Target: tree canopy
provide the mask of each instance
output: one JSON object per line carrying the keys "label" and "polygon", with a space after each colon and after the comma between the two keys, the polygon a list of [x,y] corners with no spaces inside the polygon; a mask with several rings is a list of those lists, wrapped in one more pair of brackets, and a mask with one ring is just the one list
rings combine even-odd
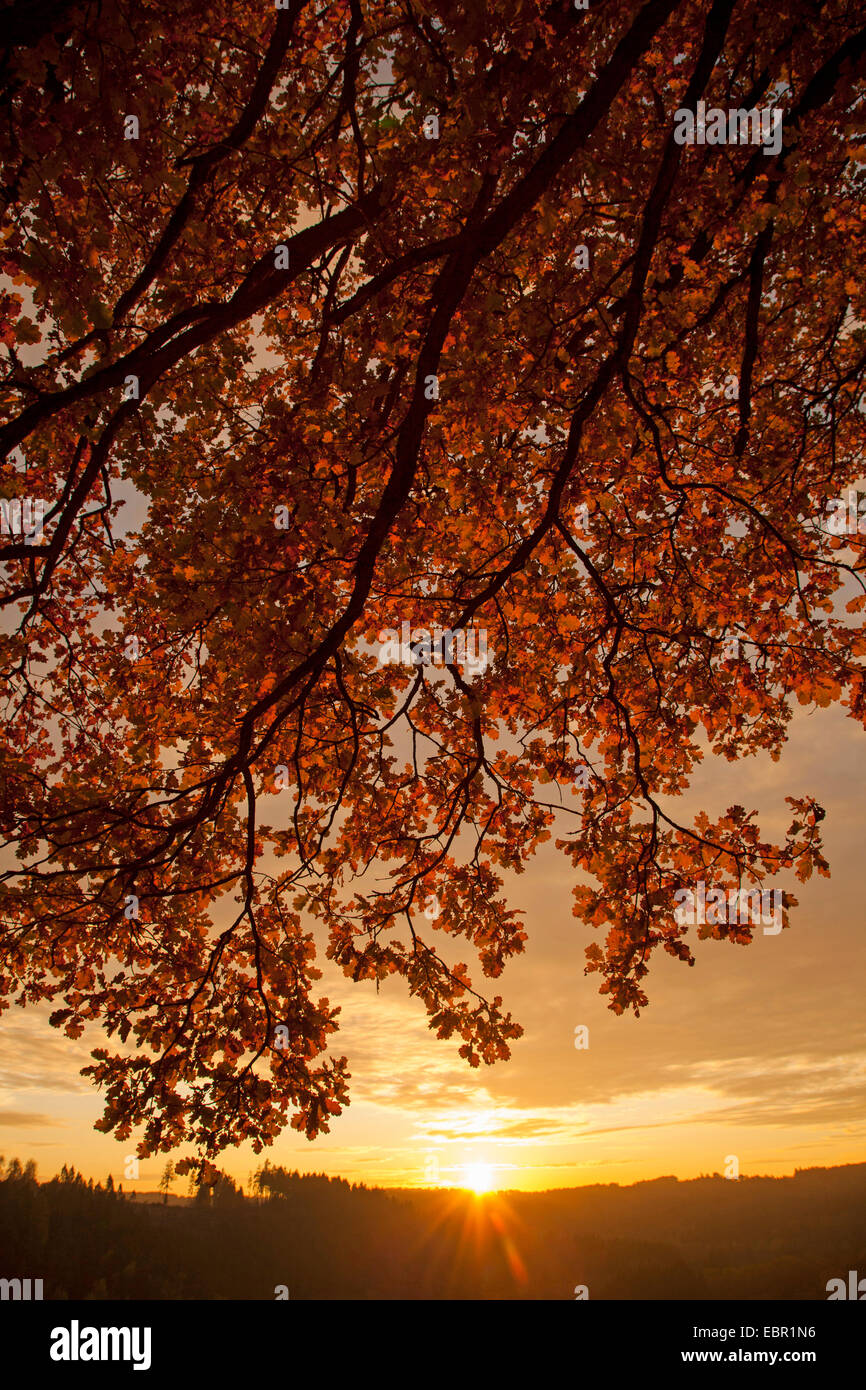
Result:
{"label": "tree canopy", "polygon": [[[793,793],[787,835],[771,843],[745,805],[686,823],[671,808],[701,756],[781,755],[794,706],[839,703],[864,723],[863,534],[827,525],[828,505],[864,475],[863,10],[851,0],[590,1],[328,0],[13,4],[0,11],[4,84],[0,446],[6,500],[45,499],[40,531],[0,536],[3,689],[0,988],[5,1004],[53,1001],[52,1022],[74,1038],[98,1021],[115,1040],[86,1070],[107,1095],[102,1128],[124,1139],[140,1125],[142,1155],[190,1142],[209,1157],[248,1139],[258,1152],[289,1123],[313,1138],[348,1101],[348,1060],[335,1051],[338,1009],[317,994],[317,945],[355,981],[398,975],[472,1066],[506,1057],[521,1028],[489,986],[527,939],[506,883],[551,836],[575,868],[574,915],[588,927],[587,964],[616,1012],[643,1007],[648,962],[659,947],[690,964],[689,926],[674,915],[676,891],[702,880],[724,888],[768,884],[780,870],[827,873],[814,797]],[[783,111],[781,144],[678,142],[675,112],[710,107]],[[487,661],[470,662],[441,633],[487,641]],[[753,925],[699,925],[698,934],[749,942]]]}

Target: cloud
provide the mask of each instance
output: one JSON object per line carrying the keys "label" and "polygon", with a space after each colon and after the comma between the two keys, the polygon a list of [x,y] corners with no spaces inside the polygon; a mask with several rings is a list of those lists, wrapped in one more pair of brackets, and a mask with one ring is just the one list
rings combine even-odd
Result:
{"label": "cloud", "polygon": [[85,1079],[78,1075],[79,1069],[91,1061],[90,1052],[94,1041],[71,1040],[48,1024],[48,1006],[35,1006],[22,1015],[4,1016],[0,1022],[3,1044],[3,1063],[0,1079],[5,1092],[53,1091],[65,1095],[71,1093],[87,1093],[90,1089]]}
{"label": "cloud", "polygon": [[61,1127],[61,1122],[47,1115],[34,1112],[14,1111],[0,1111],[0,1128],[23,1127]]}
{"label": "cloud", "polygon": [[866,1055],[855,1056],[845,1054],[829,1059],[810,1054],[802,1054],[768,1065],[755,1058],[735,1059],[725,1064],[724,1072],[720,1074],[718,1062],[690,1069],[692,1079],[708,1082],[718,1094],[735,1099],[733,1103],[714,1113],[713,1118],[729,1124],[794,1125],[837,1125],[853,1121],[858,1131],[866,1130]]}

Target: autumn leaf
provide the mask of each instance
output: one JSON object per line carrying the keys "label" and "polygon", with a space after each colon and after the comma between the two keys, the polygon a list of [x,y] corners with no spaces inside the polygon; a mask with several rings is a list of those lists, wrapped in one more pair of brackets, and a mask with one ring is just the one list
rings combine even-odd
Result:
{"label": "autumn leaf", "polygon": [[[506,1059],[522,1028],[504,1007],[509,964],[540,924],[508,906],[516,877],[551,839],[573,875],[572,911],[605,1002],[617,1016],[647,1006],[658,949],[691,966],[693,932],[746,945],[751,930],[679,921],[676,893],[711,878],[724,890],[826,874],[820,808],[805,787],[791,788],[791,830],[770,841],[751,808],[747,758],[783,752],[793,708],[836,707],[866,726],[863,533],[828,528],[828,498],[848,507],[863,473],[864,199],[850,115],[862,95],[862,36],[852,7],[721,5],[503,5],[416,7],[364,0],[358,6],[246,5],[155,4],[64,7],[62,44],[49,6],[31,7],[26,42],[6,45],[0,317],[0,496],[43,505],[43,536],[0,533],[4,714],[0,803],[6,855],[0,890],[0,1004],[43,1004],[70,1038],[101,1026],[117,1051],[95,1046],[87,1074],[106,1102],[99,1130],[135,1140],[142,1156],[190,1143],[203,1163],[238,1142],[270,1145],[287,1124],[313,1139],[349,1104],[349,1058],[336,1054],[340,1007],[318,994],[323,952],[339,982],[404,990],[440,1040],[474,1068]],[[754,85],[786,75],[781,149],[676,143],[678,109],[749,106]],[[686,819],[677,809],[699,762],[716,756],[743,767],[741,804]]]}

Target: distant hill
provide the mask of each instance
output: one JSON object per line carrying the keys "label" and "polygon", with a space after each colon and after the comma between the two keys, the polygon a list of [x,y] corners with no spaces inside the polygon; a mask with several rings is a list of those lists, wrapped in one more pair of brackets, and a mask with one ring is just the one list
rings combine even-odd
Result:
{"label": "distant hill", "polygon": [[11,1164],[0,1182],[0,1278],[43,1278],[45,1299],[273,1299],[279,1285],[294,1299],[574,1299],[576,1286],[587,1285],[590,1299],[680,1299],[825,1300],[827,1281],[855,1269],[866,1277],[866,1164],[800,1170],[792,1177],[661,1179],[627,1186],[601,1185],[536,1193],[510,1192],[479,1198],[461,1191],[373,1189],[322,1176],[304,1176],[267,1165],[257,1174],[257,1196],[245,1197],[223,1176],[192,1200],[176,1199],[167,1206],[157,1194],[126,1195],[85,1181],[71,1169],[40,1185],[31,1165]]}

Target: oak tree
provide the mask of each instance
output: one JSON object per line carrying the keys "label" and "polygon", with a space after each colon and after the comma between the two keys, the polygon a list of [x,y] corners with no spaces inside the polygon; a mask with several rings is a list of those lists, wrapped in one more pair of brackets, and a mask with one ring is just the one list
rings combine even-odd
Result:
{"label": "oak tree", "polygon": [[[702,756],[781,755],[794,706],[840,704],[864,723],[864,535],[827,526],[828,506],[864,474],[863,10],[851,0],[591,0],[586,9],[563,0],[286,0],[12,2],[0,10],[2,188],[0,450],[5,501],[44,499],[43,525],[26,536],[8,509],[0,538],[3,696],[0,988],[5,1005],[52,1002],[51,1021],[73,1038],[99,1023],[111,1039],[86,1070],[107,1096],[102,1128],[125,1140],[139,1126],[143,1156],[189,1142],[206,1158],[248,1139],[258,1152],[289,1122],[312,1138],[348,1101],[348,1060],[336,1052],[337,1009],[316,991],[318,948],[355,981],[398,976],[471,1066],[507,1057],[520,1028],[490,987],[527,938],[506,886],[551,836],[575,868],[574,915],[588,930],[587,964],[615,1012],[643,1007],[648,963],[658,948],[692,964],[688,932],[748,943],[751,923],[689,925],[674,916],[675,893],[700,881],[728,890],[827,871],[815,799],[792,788],[788,833],[771,842],[745,804],[687,821],[675,808]],[[781,109],[781,147],[675,140],[675,112]],[[466,661],[441,634],[485,635],[487,661]],[[381,654],[404,623],[398,661]]]}

